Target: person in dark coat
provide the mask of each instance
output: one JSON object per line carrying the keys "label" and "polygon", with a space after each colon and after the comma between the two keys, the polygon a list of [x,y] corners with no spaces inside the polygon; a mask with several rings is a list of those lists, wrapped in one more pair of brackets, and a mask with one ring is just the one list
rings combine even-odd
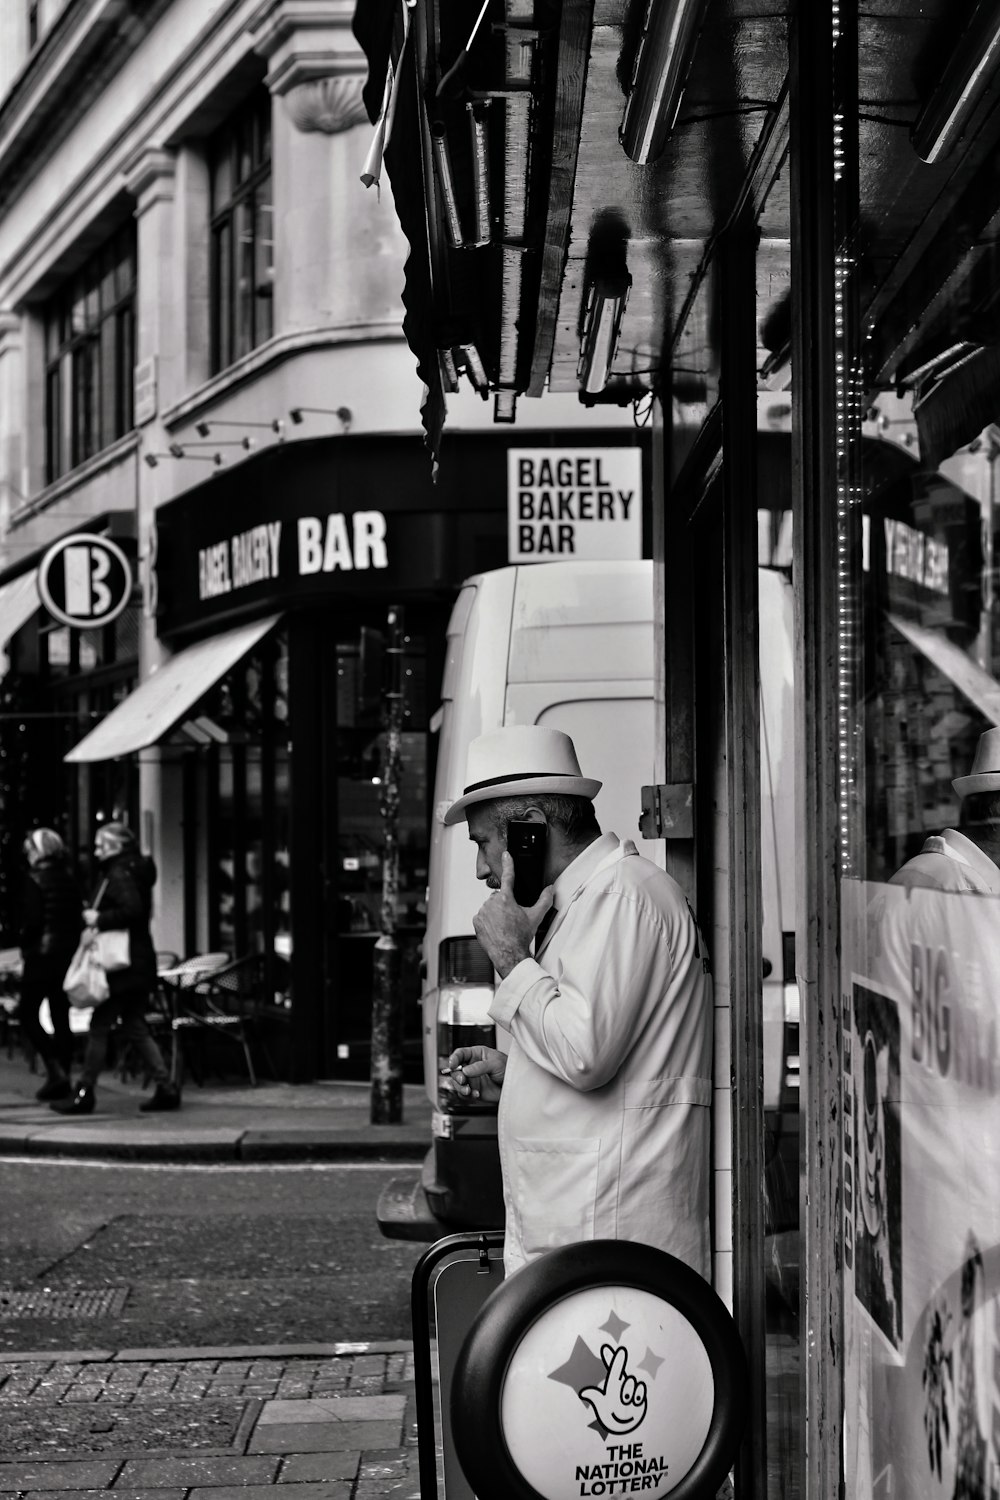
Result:
{"label": "person in dark coat", "polygon": [[95,1107],[95,1084],[106,1063],[109,1030],[119,1020],[125,1039],[133,1043],[155,1085],[154,1094],[139,1107],[143,1112],[174,1109],[180,1106],[180,1095],[144,1018],[157,975],[155,952],[150,929],[152,890],[157,876],[154,861],[141,853],[133,832],[122,822],[110,822],[97,830],[94,852],[100,866],[101,882],[92,905],[83,911],[84,921],[95,933],[106,930],[128,929],[130,941],[130,963],[127,968],[108,972],[109,998],[93,1009],[81,1076],[72,1098],[54,1102],[50,1108],[65,1114],[91,1114]]}
{"label": "person in dark coat", "polygon": [[[69,1075],[72,1047],[68,1003],[62,981],[79,941],[82,924],[82,895],[61,837],[52,829],[38,828],[28,835],[22,848],[29,867],[23,894],[20,937],[23,971],[17,1016],[23,1033],[44,1064],[48,1079],[36,1093],[37,1099],[50,1101],[68,1098],[72,1092]],[[52,1026],[51,1036],[40,1023],[40,1008],[47,999]]]}

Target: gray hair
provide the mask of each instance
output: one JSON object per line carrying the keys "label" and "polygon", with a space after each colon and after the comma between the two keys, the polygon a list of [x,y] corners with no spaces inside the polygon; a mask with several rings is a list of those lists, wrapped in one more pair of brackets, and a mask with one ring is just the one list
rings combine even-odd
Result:
{"label": "gray hair", "polygon": [[501,837],[506,837],[509,822],[521,819],[529,808],[534,807],[543,813],[549,825],[559,831],[569,845],[573,846],[599,835],[601,831],[595,815],[593,802],[587,798],[551,793],[542,793],[493,799],[484,804],[492,823]]}

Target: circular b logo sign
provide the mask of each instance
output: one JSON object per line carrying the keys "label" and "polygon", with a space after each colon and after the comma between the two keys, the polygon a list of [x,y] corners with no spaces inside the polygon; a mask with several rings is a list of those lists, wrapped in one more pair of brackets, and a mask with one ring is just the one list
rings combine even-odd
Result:
{"label": "circular b logo sign", "polygon": [[80,629],[101,627],[113,621],[126,607],[132,594],[133,576],[128,558],[116,543],[102,536],[76,534],[62,539],[49,548],[39,565],[38,588],[43,607],[59,622]]}

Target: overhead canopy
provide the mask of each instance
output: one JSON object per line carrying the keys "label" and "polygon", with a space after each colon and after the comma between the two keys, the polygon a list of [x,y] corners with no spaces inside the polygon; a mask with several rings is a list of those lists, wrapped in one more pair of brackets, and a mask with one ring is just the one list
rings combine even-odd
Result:
{"label": "overhead canopy", "polygon": [[895,613],[889,613],[888,618],[891,624],[941,672],[948,677],[991,724],[1000,726],[1000,684],[967,655],[963,650],[943,635],[919,625]]}
{"label": "overhead canopy", "polygon": [[68,762],[92,762],[109,760],[152,745],[165,737],[208,691],[259,642],[277,622],[281,615],[272,615],[202,640],[178,652],[139,686],[63,758]]}
{"label": "overhead canopy", "polygon": [[17,631],[23,627],[40,606],[37,584],[37,569],[32,569],[0,587],[0,651]]}

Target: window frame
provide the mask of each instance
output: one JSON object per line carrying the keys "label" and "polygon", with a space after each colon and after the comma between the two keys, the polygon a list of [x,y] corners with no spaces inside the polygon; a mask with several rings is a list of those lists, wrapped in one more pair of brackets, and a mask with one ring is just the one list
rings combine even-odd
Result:
{"label": "window frame", "polygon": [[[210,371],[216,375],[273,336],[273,293],[274,271],[272,130],[272,99],[262,83],[209,139],[207,153],[210,189],[209,218],[210,290]],[[272,228],[270,241],[261,232],[263,218],[270,215]],[[245,259],[247,274],[241,277],[241,259]]]}
{"label": "window frame", "polygon": [[134,425],[133,399],[137,284],[137,234],[134,220],[129,220],[104,241],[47,303],[44,310],[45,340],[44,374],[45,392],[45,483],[50,485],[127,434]]}

